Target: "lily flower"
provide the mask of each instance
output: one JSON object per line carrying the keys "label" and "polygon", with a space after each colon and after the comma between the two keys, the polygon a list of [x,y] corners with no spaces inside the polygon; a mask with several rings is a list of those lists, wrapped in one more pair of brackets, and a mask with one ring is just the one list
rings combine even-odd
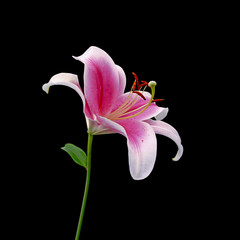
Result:
{"label": "lily flower", "polygon": [[[181,158],[183,151],[179,134],[173,127],[162,120],[168,114],[168,108],[164,108],[157,106],[156,102],[162,99],[154,99],[156,82],[152,80],[148,83],[144,81],[140,83],[135,73],[133,73],[135,79],[131,91],[124,93],[126,82],[126,77],[122,68],[114,63],[112,59],[106,52],[99,48],[92,46],[85,53],[78,57],[73,57],[80,61],[85,65],[84,70],[84,92],[80,86],[77,75],[69,73],[60,73],[53,76],[48,83],[43,85],[43,90],[48,93],[50,86],[57,85],[62,85],[67,86],[75,90],[81,98],[83,103],[83,107],[89,134],[96,135],[118,133],[126,137],[127,141],[130,173],[133,179],[138,180],[146,178],[151,172],[155,164],[157,149],[157,143],[156,134],[161,134],[171,139],[176,143],[178,150],[176,155],[173,159],[175,162]],[[150,87],[151,93],[144,91]],[[156,121],[151,119],[155,117]]]}

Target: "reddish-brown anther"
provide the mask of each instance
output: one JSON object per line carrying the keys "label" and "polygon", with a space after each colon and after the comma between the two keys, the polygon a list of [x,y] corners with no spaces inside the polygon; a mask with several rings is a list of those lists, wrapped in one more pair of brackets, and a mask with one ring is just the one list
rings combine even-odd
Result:
{"label": "reddish-brown anther", "polygon": [[139,81],[137,76],[133,71],[132,74],[134,75],[136,86],[137,84],[138,90],[139,88]]}
{"label": "reddish-brown anther", "polygon": [[152,100],[152,102],[157,102],[165,100],[163,99],[156,99]]}
{"label": "reddish-brown anther", "polygon": [[138,89],[142,88],[140,87],[148,86],[148,82],[144,81],[141,81],[142,84],[139,85]]}
{"label": "reddish-brown anther", "polygon": [[146,99],[143,94],[138,91],[134,91],[132,92],[137,94],[145,100],[146,100]]}

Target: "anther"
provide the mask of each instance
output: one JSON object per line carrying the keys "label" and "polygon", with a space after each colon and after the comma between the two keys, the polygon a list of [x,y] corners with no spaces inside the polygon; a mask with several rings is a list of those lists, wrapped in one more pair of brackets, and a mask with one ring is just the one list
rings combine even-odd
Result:
{"label": "anther", "polygon": [[136,88],[136,80],[135,80],[132,87],[132,88],[133,93]]}
{"label": "anther", "polygon": [[152,100],[152,102],[157,102],[165,100],[163,99],[156,99]]}
{"label": "anther", "polygon": [[[118,120],[129,119],[137,116],[144,112],[151,104],[152,102],[156,102],[164,100],[162,99],[154,99],[155,93],[155,86],[158,84],[154,81],[150,81],[149,83],[145,81],[141,81],[141,83],[139,86],[139,81],[137,76],[133,71],[132,75],[133,73],[135,80],[133,84],[132,88],[124,103],[117,109],[108,115],[107,118],[114,120]],[[144,97],[143,93],[147,86],[151,88],[151,97],[147,102],[146,104],[143,104],[131,110],[132,106],[133,106],[137,103],[139,98],[136,96],[132,98],[133,94],[135,93],[140,97],[146,100],[145,95]],[[143,90],[140,89],[144,86]],[[138,90],[135,90],[137,86]]]}
{"label": "anther", "polygon": [[138,89],[139,89],[144,86],[148,86],[148,82],[144,81],[140,81],[143,83],[139,85]]}
{"label": "anther", "polygon": [[136,89],[136,85],[139,90],[139,81],[137,76],[133,71],[132,73],[134,76],[135,80],[133,86],[133,91]]}
{"label": "anther", "polygon": [[143,94],[138,91],[134,91],[132,92],[137,94],[145,100],[146,100],[146,99]]}
{"label": "anther", "polygon": [[137,76],[133,71],[132,73],[134,76],[137,86],[138,88],[139,86],[139,81]]}

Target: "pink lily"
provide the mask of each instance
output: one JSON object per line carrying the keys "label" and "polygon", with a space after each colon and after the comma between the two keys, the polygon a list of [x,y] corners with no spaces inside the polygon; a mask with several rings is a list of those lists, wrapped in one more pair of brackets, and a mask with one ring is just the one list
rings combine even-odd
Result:
{"label": "pink lily", "polygon": [[[66,73],[60,73],[53,76],[48,83],[43,85],[43,90],[48,93],[50,85],[64,85],[74,89],[80,96],[82,100],[84,108],[84,112],[88,128],[88,133],[95,135],[114,133],[119,133],[127,138],[130,172],[133,179],[138,180],[146,178],[151,172],[155,164],[157,148],[157,143],[156,134],[161,134],[173,140],[176,144],[178,148],[177,154],[173,160],[176,161],[181,158],[183,151],[179,134],[171,125],[161,121],[168,113],[168,108],[158,107],[154,99],[156,82],[152,81],[148,83],[139,84],[137,77],[134,73],[136,79],[130,92],[124,93],[126,82],[126,77],[122,68],[114,63],[110,56],[106,52],[99,48],[95,47],[91,47],[82,55],[74,58],[84,63],[85,67],[84,72],[84,93],[80,87],[77,75]],[[146,87],[151,87],[152,94],[144,91]],[[156,120],[151,120],[154,116]]]}

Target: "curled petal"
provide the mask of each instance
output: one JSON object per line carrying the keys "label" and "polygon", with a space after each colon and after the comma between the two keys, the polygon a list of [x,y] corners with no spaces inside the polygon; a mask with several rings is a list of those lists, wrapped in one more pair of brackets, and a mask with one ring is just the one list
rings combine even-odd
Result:
{"label": "curled petal", "polygon": [[84,98],[83,93],[81,89],[79,84],[77,75],[68,73],[61,73],[54,75],[50,80],[50,81],[42,86],[42,88],[47,94],[49,91],[50,86],[57,85],[62,85],[67,86],[73,89],[78,92],[78,93],[82,99]]}
{"label": "curled petal", "polygon": [[121,121],[119,124],[106,118],[102,117],[98,117],[99,120],[104,128],[111,130],[111,132],[119,133],[127,138],[128,151],[129,159],[129,165],[130,171],[132,178],[136,180],[140,180],[146,178],[151,172],[154,166],[156,158],[156,153],[157,145],[155,133],[152,128],[148,123],[144,122],[135,121],[131,119],[129,120]]}
{"label": "curled petal", "polygon": [[167,137],[173,140],[176,144],[178,148],[178,151],[176,155],[173,159],[174,161],[178,161],[181,157],[183,153],[183,147],[181,143],[181,139],[178,133],[175,128],[174,128],[170,125],[162,121],[155,121],[150,119],[145,121],[146,122],[151,125],[151,126],[155,132],[156,133]]}
{"label": "curled petal", "polygon": [[119,95],[123,88],[125,79],[122,71],[119,66],[118,68],[115,64],[111,58],[106,52],[99,48],[95,47],[90,47],[84,54],[78,57],[73,57],[78,60],[79,60],[85,64],[84,75],[84,94],[86,98],[90,108],[93,113],[97,115],[104,116],[110,112],[114,103]]}
{"label": "curled petal", "polygon": [[54,75],[50,80],[50,81],[42,86],[42,88],[47,94],[49,91],[50,86],[59,85],[61,85],[69,87],[73,89],[78,93],[82,100],[84,108],[84,111],[87,117],[92,118],[92,115],[87,103],[83,94],[83,92],[79,84],[78,78],[77,75],[72,74],[68,73],[61,73]]}
{"label": "curled petal", "polygon": [[154,117],[158,120],[161,120],[165,118],[167,116],[169,109],[167,108],[161,108],[161,112],[157,113],[159,114]]}

